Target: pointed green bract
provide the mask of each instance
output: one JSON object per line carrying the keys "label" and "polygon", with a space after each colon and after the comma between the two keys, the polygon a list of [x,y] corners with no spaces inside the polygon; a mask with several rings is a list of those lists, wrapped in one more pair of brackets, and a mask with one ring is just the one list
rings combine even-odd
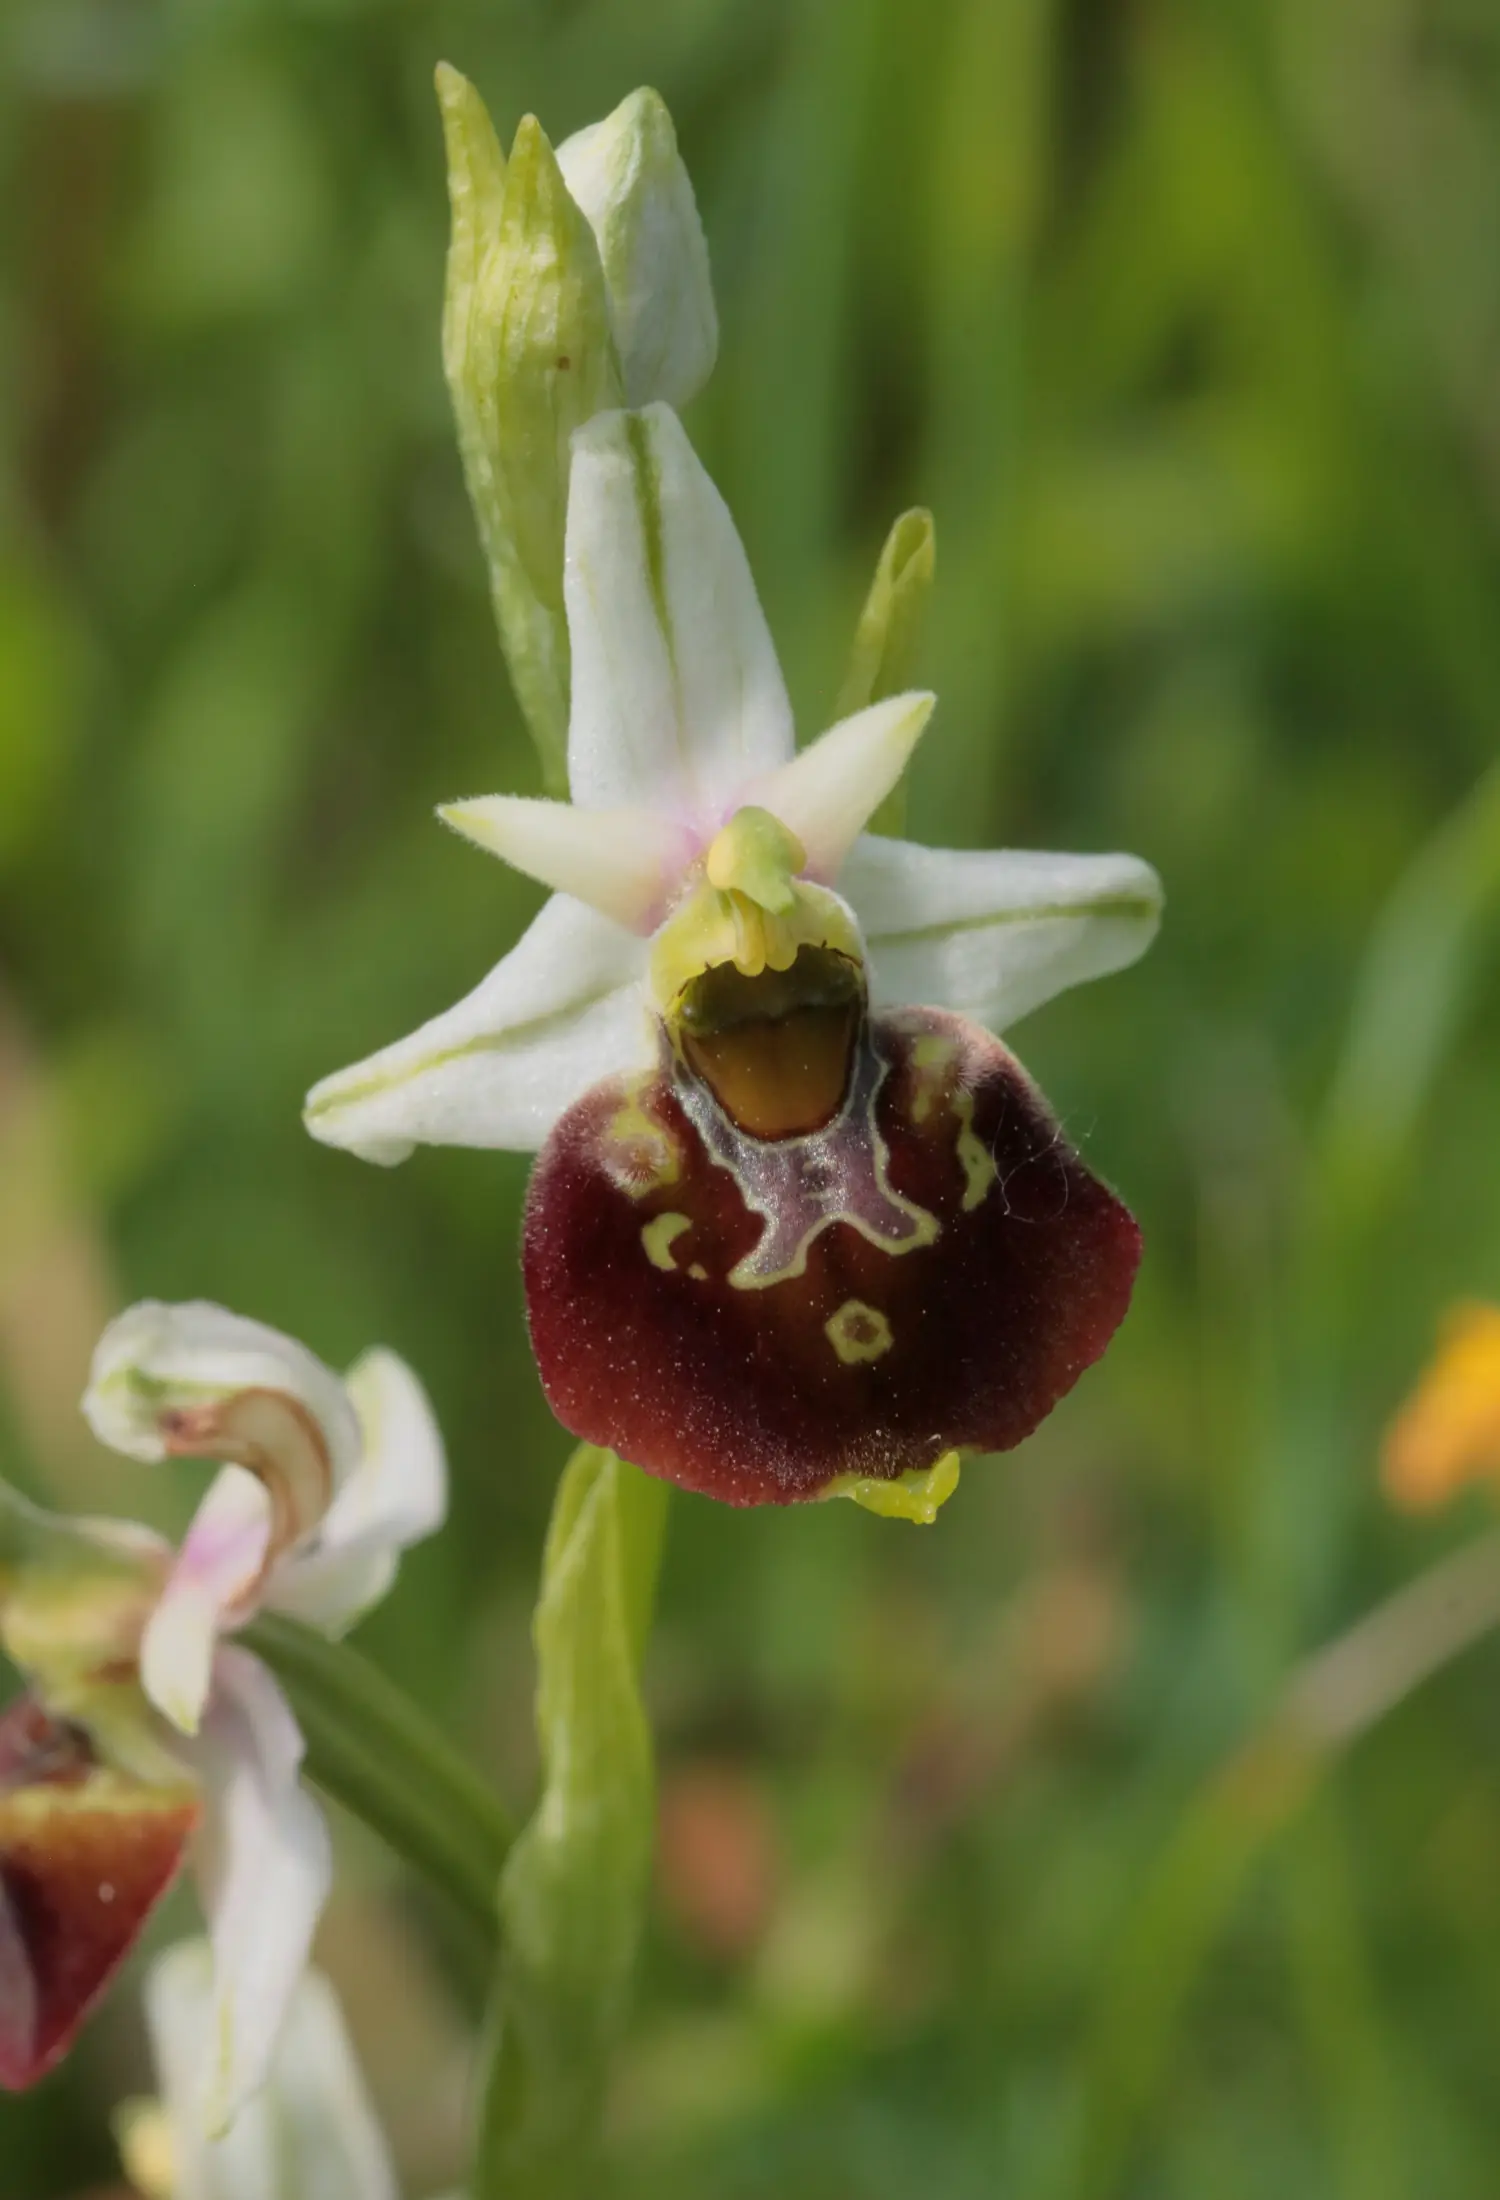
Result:
{"label": "pointed green bract", "polygon": [[499,1888],[506,1959],[475,2188],[482,2193],[567,2189],[558,2181],[581,2176],[596,2135],[607,2052],[621,2020],[640,1930],[652,1843],[654,1783],[650,1734],[640,1694],[639,1667],[649,1627],[666,1505],[666,1488],[606,1451],[583,1445],[563,1472],[549,1529],[534,1628],[538,1670],[537,1718],[544,1777],[536,1812],[511,1852]]}
{"label": "pointed green bract", "polygon": [[[935,529],[931,512],[917,507],[901,515],[889,531],[857,627],[850,658],[835,715],[842,718],[910,687],[917,658],[923,620],[935,573]],[[881,833],[900,833],[904,822],[904,789],[898,784],[875,813],[869,829]]]}
{"label": "pointed green bract", "polygon": [[437,79],[448,150],[453,217],[444,318],[444,362],[456,417],[465,474],[490,574],[492,597],[515,688],[537,746],[549,790],[565,792],[569,653],[561,586],[572,431],[599,411],[620,403],[622,394],[599,250],[589,223],[567,189],[550,145],[535,118],[524,118],[505,164],[477,93],[450,69]]}

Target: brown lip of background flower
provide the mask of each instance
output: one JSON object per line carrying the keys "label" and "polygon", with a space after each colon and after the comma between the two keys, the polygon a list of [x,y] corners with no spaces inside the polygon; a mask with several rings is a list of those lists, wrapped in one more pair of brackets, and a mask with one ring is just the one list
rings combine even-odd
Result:
{"label": "brown lip of background flower", "polygon": [[19,2091],[37,2082],[61,2059],[178,1874],[201,1812],[195,1789],[146,1786],[102,1765],[79,1730],[53,1718],[32,1697],[22,1696],[0,1714],[0,2087]]}
{"label": "brown lip of background flower", "polygon": [[[949,1449],[1008,1450],[1031,1432],[1106,1346],[1128,1305],[1141,1247],[1134,1219],[1064,1141],[1044,1101],[1006,1048],[977,1026],[941,1011],[911,1010],[875,1019],[872,1033],[889,1066],[873,1106],[890,1190],[930,1227],[887,1245],[841,1217],[818,1226],[795,1269],[777,1281],[736,1282],[768,1223],[748,1205],[733,1170],[709,1154],[667,1071],[644,1085],[609,1080],[570,1109],[540,1157],[528,1197],[523,1254],[533,1346],[551,1408],[576,1436],[613,1447],[647,1471],[739,1506],[816,1499],[844,1476],[889,1480],[929,1467]],[[809,1170],[834,1175],[858,1125],[842,1117],[810,1142]],[[632,1140],[648,1149],[656,1173],[631,1171]]]}

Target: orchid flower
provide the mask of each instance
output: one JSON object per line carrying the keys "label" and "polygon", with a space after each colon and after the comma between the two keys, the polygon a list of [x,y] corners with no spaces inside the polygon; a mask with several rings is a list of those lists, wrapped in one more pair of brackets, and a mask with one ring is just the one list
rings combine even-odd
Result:
{"label": "orchid flower", "polygon": [[298,1780],[303,1737],[269,1668],[232,1637],[260,1611],[278,1611],[340,1636],[391,1586],[400,1550],[437,1528],[447,1506],[444,1453],[426,1396],[394,1353],[372,1350],[342,1380],[293,1339],[209,1303],[141,1303],[109,1325],[96,1351],[83,1408],[97,1436],[117,1451],[148,1462],[188,1456],[223,1461],[179,1549],[128,1523],[54,1520],[0,1485],[0,1645],[29,1681],[29,1694],[0,1721],[0,2083],[28,2085],[56,2061],[134,1941],[197,1831],[196,1865],[214,1956],[213,2022],[203,2029],[204,2112],[211,2126],[225,2126],[263,2078],[330,1882],[329,1840],[321,1812]]}
{"label": "orchid flower", "polygon": [[116,2119],[125,2171],[142,2200],[396,2200],[397,2188],[390,2157],[332,1987],[317,1970],[304,1970],[297,1979],[263,2086],[224,2135],[215,2135],[204,2122],[200,2078],[202,2043],[215,2017],[215,1959],[206,1941],[173,1946],[152,1965],[145,1986],[145,2014],[162,2098],[129,2104]]}
{"label": "orchid flower", "polygon": [[1066,1144],[1041,1096],[993,1033],[1065,987],[1123,967],[1145,951],[1159,923],[1160,887],[1134,857],[941,851],[863,831],[905,767],[934,707],[929,693],[895,694],[845,718],[799,754],[780,670],[735,525],[671,410],[660,404],[598,416],[575,433],[566,529],[565,598],[572,667],[568,803],[490,796],[445,808],[451,826],[555,891],[522,940],[462,1003],[310,1093],[306,1121],[317,1138],[389,1164],[423,1142],[542,1150],[527,1202],[524,1260],[532,1338],[549,1401],[567,1428],[654,1473],[741,1504],[846,1494],[898,1511],[908,1485],[951,1487],[957,1452],[1016,1444],[1101,1351],[1125,1311],[1139,1251],[1134,1222]]}

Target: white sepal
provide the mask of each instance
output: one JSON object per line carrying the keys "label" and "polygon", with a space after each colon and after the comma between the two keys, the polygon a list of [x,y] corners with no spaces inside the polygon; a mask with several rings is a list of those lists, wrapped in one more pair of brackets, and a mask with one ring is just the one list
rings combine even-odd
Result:
{"label": "white sepal", "polygon": [[267,1584],[266,1605],[336,1636],[343,1633],[390,1588],[401,1551],[439,1529],[447,1511],[447,1470],[441,1435],[425,1391],[409,1367],[395,1353],[379,1348],[365,1354],[345,1379],[359,1418],[363,1445],[360,1467],[344,1486],[312,1544],[287,1556]]}
{"label": "white sepal", "polygon": [[325,1819],[298,1779],[304,1744],[290,1707],[270,1671],[245,1649],[220,1645],[215,1657],[213,1691],[202,1731],[190,1746],[190,1760],[203,1783],[206,1810],[197,1859],[202,1901],[213,1952],[213,2000],[200,2060],[201,2118],[210,2136],[219,2136],[266,2080],[331,1882],[331,1852]]}
{"label": "white sepal", "polygon": [[212,2138],[203,2124],[198,2084],[203,2048],[214,2018],[214,1966],[207,1942],[181,1943],[156,1960],[146,1980],[144,2006],[163,2103],[157,2150],[164,2155],[172,2200],[369,2200],[397,2200],[393,2167],[332,1989],[322,1974],[310,1970],[300,1977],[264,2089],[247,2104],[223,2138]]}
{"label": "white sepal", "polygon": [[590,807],[642,805],[690,819],[710,835],[742,798],[744,788],[790,758],[794,744],[790,704],[744,551],[729,512],[671,410],[657,403],[641,411],[603,413],[575,434],[566,537],[565,595],[572,654],[572,698],[568,753],[572,799]]}
{"label": "white sepal", "polygon": [[[94,1353],[82,1411],[101,1442],[127,1456],[155,1464],[170,1456],[190,1455],[190,1440],[198,1423],[246,1392],[284,1396],[317,1424],[335,1487],[351,1469],[358,1457],[358,1432],[353,1413],[338,1377],[300,1343],[273,1328],[203,1300],[175,1304],[143,1300],[109,1323]],[[291,1479],[301,1480],[301,1461],[288,1462]]]}
{"label": "white sepal", "polygon": [[1160,926],[1162,886],[1151,866],[1129,855],[1079,856],[1028,851],[953,851],[867,836],[850,851],[839,885],[858,915],[870,953],[873,998],[882,1005],[920,1004],[954,1009],[1000,1031],[1056,993],[1127,966],[1144,953]]}
{"label": "white sepal", "polygon": [[535,1151],[570,1103],[602,1076],[647,1065],[654,1057],[639,983],[645,965],[646,945],[571,897],[559,895],[547,903],[513,951],[459,1004],[366,1060],[321,1081],[308,1096],[304,1121],[314,1137],[384,1164],[403,1160],[418,1142]]}

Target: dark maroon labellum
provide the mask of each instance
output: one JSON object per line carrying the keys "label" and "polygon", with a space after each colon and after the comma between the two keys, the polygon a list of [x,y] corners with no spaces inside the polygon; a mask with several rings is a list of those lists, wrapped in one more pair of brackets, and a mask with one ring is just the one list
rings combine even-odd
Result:
{"label": "dark maroon labellum", "polygon": [[905,1010],[860,1020],[842,1105],[811,1134],[759,1138],[727,1112],[725,1082],[706,1083],[707,1058],[665,1054],[656,1074],[597,1085],[562,1118],[540,1156],[528,1199],[523,1255],[533,1344],[550,1405],[567,1429],[683,1486],[741,1505],[811,1499],[842,1475],[888,1479],[929,1466],[949,1449],[1006,1450],[1028,1435],[1106,1346],[1127,1307],[1141,1249],[1134,1219],[1064,1140],[1043,1099],[1009,1051],[983,1029],[944,1011]]}
{"label": "dark maroon labellum", "polygon": [[24,1697],[0,1714],[0,2087],[19,2091],[37,2082],[66,2053],[88,2013],[140,1936],[151,1912],[175,1879],[200,1811],[192,1789],[147,1787],[99,1766],[81,1732],[51,1718],[33,1699]]}

